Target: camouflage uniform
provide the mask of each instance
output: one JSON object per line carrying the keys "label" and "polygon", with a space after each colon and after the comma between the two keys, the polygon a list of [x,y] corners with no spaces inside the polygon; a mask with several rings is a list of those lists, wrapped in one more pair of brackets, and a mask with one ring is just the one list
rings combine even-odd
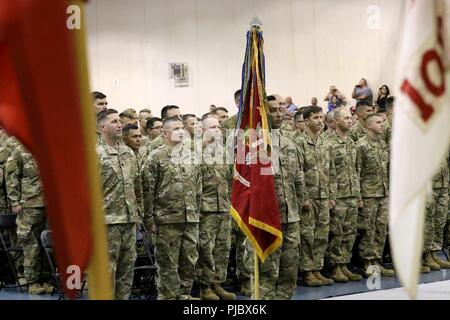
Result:
{"label": "camouflage uniform", "polygon": [[222,122],[221,127],[221,128],[226,129],[234,129],[236,128],[237,118],[237,114],[235,114]]}
{"label": "camouflage uniform", "polygon": [[140,172],[144,169],[145,163],[148,157],[147,149],[145,148],[140,148],[136,151],[133,150],[138,166],[139,172]]}
{"label": "camouflage uniform", "polygon": [[145,145],[149,140],[150,142],[150,137],[148,133],[146,132],[148,131],[140,131],[141,135],[142,145]]}
{"label": "camouflage uniform", "polygon": [[366,128],[362,125],[361,124],[359,120],[358,120],[354,126],[351,129],[348,134],[353,140],[355,142],[362,138],[366,135]]}
{"label": "camouflage uniform", "polygon": [[18,240],[23,249],[24,259],[23,265],[25,278],[30,285],[41,280],[42,264],[42,247],[40,243],[40,238],[41,232],[47,228],[46,219],[44,211],[44,202],[42,185],[37,164],[30,152],[26,150],[24,146],[20,145],[17,140],[14,141],[10,140],[9,147],[14,146],[13,150],[8,158],[5,166],[6,174],[6,188],[11,207],[21,206],[22,210],[18,215],[16,219]]}
{"label": "camouflage uniform", "polygon": [[103,140],[101,136],[101,133],[97,131],[96,130],[96,135],[95,139],[97,140],[95,140],[97,144],[100,143],[102,143],[102,139]]}
{"label": "camouflage uniform", "polygon": [[304,176],[300,162],[298,148],[286,137],[279,134],[279,142],[273,134],[273,165],[275,172],[275,191],[277,196],[281,218],[283,238],[283,243],[279,248],[266,259],[264,263],[260,265],[260,299],[290,299],[296,288],[299,259],[299,253],[300,231],[299,225],[300,217],[299,213],[302,207],[305,196]]}
{"label": "camouflage uniform", "polygon": [[227,274],[227,268],[230,249],[231,234],[231,217],[229,213],[230,207],[229,184],[231,173],[231,167],[225,163],[225,150],[220,143],[214,143],[205,146],[203,154],[203,162],[201,166],[203,191],[202,189],[201,210],[199,229],[199,260],[198,258],[199,280],[201,285],[207,287],[213,284],[220,284],[225,282]]}
{"label": "camouflage uniform", "polygon": [[162,135],[159,135],[159,136],[152,140],[148,142],[148,153],[149,153],[154,150],[158,148],[163,145],[164,145],[164,139]]}
{"label": "camouflage uniform", "polygon": [[[148,157],[148,149],[141,146],[137,151],[133,150],[135,156],[137,161],[139,172],[140,172],[142,185],[144,184],[145,175],[144,175],[143,171],[145,170],[146,162],[146,161]],[[138,241],[136,247],[137,255],[138,259],[140,257],[144,257],[148,254],[142,241]],[[149,240],[151,245],[153,245],[154,241],[153,240],[153,234],[151,233],[147,236],[149,236]]]}
{"label": "camouflage uniform", "polygon": [[[1,173],[0,202],[0,213],[11,213],[11,207],[7,196],[6,181],[6,162],[12,151],[14,151],[19,143],[16,139],[7,135],[6,132],[0,132],[0,169]],[[23,264],[24,258],[22,254],[14,252],[12,252],[12,256],[13,256],[18,274],[18,278],[23,278]],[[19,245],[17,234],[17,228],[12,229],[8,229],[7,234],[12,246],[15,247]]]}
{"label": "camouflage uniform", "polygon": [[164,140],[162,136],[160,135],[153,140],[147,139],[147,141],[143,142],[139,150],[139,151],[143,156],[145,160],[144,163],[147,160],[150,153],[153,150],[164,144]]}
{"label": "camouflage uniform", "polygon": [[0,187],[0,213],[7,213],[10,211],[10,207],[8,206],[8,202],[6,190],[6,184],[5,177],[6,179],[5,168],[6,162],[10,154],[10,152],[7,147],[6,140],[7,142],[8,137],[6,133],[0,130]]}
{"label": "camouflage uniform", "polygon": [[302,133],[297,130],[295,130],[292,136],[292,141],[296,141],[298,139],[302,137],[304,137],[305,133]]}
{"label": "camouflage uniform", "polygon": [[283,120],[283,123],[281,128],[280,131],[284,136],[290,139],[294,136],[294,130],[295,132],[293,121],[294,120],[291,119],[287,120]]}
{"label": "camouflage uniform", "polygon": [[361,241],[359,245],[359,254],[362,259],[367,260],[378,260],[382,258],[384,248],[386,239],[388,219],[388,172],[389,152],[386,143],[380,137],[373,139],[366,135],[357,142],[357,168],[360,181],[361,200],[363,201],[364,207],[358,218],[358,227],[361,231]]}
{"label": "camouflage uniform", "polygon": [[356,166],[357,156],[356,143],[347,135],[344,139],[337,134],[332,134],[329,138],[327,143],[330,147],[332,157],[336,172],[336,183],[332,184],[330,191],[330,198],[336,201],[336,206],[330,212],[330,236],[327,254],[327,260],[332,266],[349,263],[352,255],[352,248],[355,240],[357,228],[358,208],[358,201],[360,197],[360,192],[359,179]]}
{"label": "camouflage uniform", "polygon": [[[146,159],[148,156],[147,152],[147,148],[144,148],[142,145],[137,151],[133,149],[132,149],[135,156],[136,162],[137,160],[138,169],[141,175],[141,183],[142,181],[142,172],[144,168]],[[136,246],[137,259],[138,261],[140,257],[145,257],[147,256],[147,252],[145,248],[144,243],[141,241],[137,241]],[[150,244],[152,244],[153,243],[152,238],[152,234],[150,234],[149,237]]]}
{"label": "camouflage uniform", "polygon": [[113,292],[115,299],[125,300],[129,298],[133,281],[134,271],[134,266],[136,258],[136,223],[143,221],[142,210],[143,205],[141,180],[136,159],[131,149],[125,145],[119,144],[117,148],[111,147],[105,143],[97,144],[96,150],[100,165],[102,186],[103,190],[103,205],[108,234],[109,266],[111,276]]}
{"label": "camouflage uniform", "polygon": [[[191,137],[187,131],[185,137],[182,143],[182,155],[186,160],[190,164],[201,165],[202,157],[202,149],[203,147],[202,136],[197,136]],[[225,153],[221,150],[219,155],[225,157]],[[219,161],[224,161],[223,159]]]}
{"label": "camouflage uniform", "polygon": [[5,166],[8,155],[6,148],[4,146],[0,146],[0,214],[9,212],[7,197],[6,189],[5,172]]}
{"label": "camouflage uniform", "polygon": [[145,200],[145,212],[149,214],[144,221],[146,225],[156,224],[158,231],[155,240],[155,254],[158,277],[157,285],[158,291],[158,299],[186,299],[190,294],[195,275],[195,268],[198,257],[198,252],[197,248],[199,235],[198,225],[199,221],[199,213],[202,190],[201,170],[199,166],[186,163],[182,157],[183,151],[177,145],[173,148],[165,144],[150,153],[145,172],[147,176],[144,190]]}
{"label": "camouflage uniform", "polygon": [[320,137],[316,141],[307,134],[295,140],[299,148],[300,154],[300,162],[305,174],[305,183],[310,205],[309,209],[302,209],[300,221],[301,242],[300,247],[301,251],[300,266],[300,271],[317,271],[323,269],[324,257],[328,243],[330,214],[329,211],[329,196],[330,184],[334,183],[335,179],[335,169],[330,157],[330,150]]}
{"label": "camouflage uniform", "polygon": [[[444,245],[448,248],[446,249],[450,248],[450,175],[449,173],[448,185],[449,183],[448,191],[448,195],[449,199],[448,204],[448,210],[447,221],[444,232]],[[448,157],[448,161],[449,171],[450,169],[450,152],[449,150]]]}
{"label": "camouflage uniform", "polygon": [[382,137],[385,141],[389,149],[390,149],[390,144],[392,128],[392,118],[390,115],[386,121],[385,120],[384,127],[384,131],[382,135]]}
{"label": "camouflage uniform", "polygon": [[0,145],[3,145],[9,137],[9,135],[2,129],[0,129]]}
{"label": "camouflage uniform", "polygon": [[432,194],[429,199],[427,199],[424,233],[424,247],[423,249],[424,253],[431,251],[437,251],[442,250],[444,231],[448,216],[449,189],[449,155],[447,154],[438,171],[434,177],[432,183]]}
{"label": "camouflage uniform", "polygon": [[329,130],[324,131],[321,135],[322,140],[325,142],[329,140],[330,138],[334,136],[335,132],[328,129]]}

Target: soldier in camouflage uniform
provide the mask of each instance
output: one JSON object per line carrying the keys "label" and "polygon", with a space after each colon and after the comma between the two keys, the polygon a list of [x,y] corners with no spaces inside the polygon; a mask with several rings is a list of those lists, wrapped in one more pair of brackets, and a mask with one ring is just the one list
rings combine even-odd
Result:
{"label": "soldier in camouflage uniform", "polygon": [[[93,106],[95,114],[96,115],[100,112],[106,110],[108,105],[107,96],[101,92],[95,91],[91,93],[92,100],[93,102]],[[99,130],[100,129],[96,127],[96,142],[101,142],[101,134]]]}
{"label": "soldier in camouflage uniform", "polygon": [[295,132],[294,129],[293,121],[292,119],[288,119],[284,117],[283,118],[283,124],[280,130],[285,137],[291,138],[293,137]]}
{"label": "soldier in camouflage uniform", "polygon": [[442,250],[444,233],[448,215],[449,190],[449,156],[447,152],[438,171],[435,175],[432,182],[432,193],[427,200],[424,230],[425,230],[424,237],[423,260],[425,265],[433,270],[446,269],[450,269],[450,263],[439,258],[437,253]]}
{"label": "soldier in camouflage uniform", "polygon": [[[123,140],[126,146],[133,150],[135,156],[137,161],[138,167],[142,179],[142,172],[144,168],[145,162],[148,156],[146,149],[141,146],[143,142],[141,132],[137,126],[133,125],[128,125],[123,128]],[[147,255],[143,242],[138,242],[136,247],[137,253],[137,257],[142,257]],[[150,243],[153,243],[152,239],[152,235],[149,236]]]}
{"label": "soldier in camouflage uniform", "polygon": [[192,159],[192,164],[201,165],[200,158],[202,151],[202,123],[198,121],[197,117],[192,114],[186,114],[188,115],[183,115],[182,120],[184,127],[185,131],[184,138],[182,143],[183,153],[183,157],[186,159]]}
{"label": "soldier in camouflage uniform", "polygon": [[12,213],[17,214],[16,222],[17,226],[17,235],[20,245],[22,246],[24,258],[23,266],[25,279],[29,285],[29,294],[52,293],[53,287],[43,282],[42,273],[44,264],[42,247],[40,243],[40,236],[43,230],[47,228],[46,218],[44,210],[44,201],[42,184],[39,176],[39,172],[37,164],[31,153],[14,138],[10,138],[8,144],[12,154],[8,158],[5,166],[6,176],[6,186],[8,199],[10,203]]}
{"label": "soldier in camouflage uniform", "polygon": [[143,202],[141,180],[137,162],[132,150],[128,147],[118,142],[122,135],[122,129],[118,113],[111,108],[98,114],[97,119],[98,126],[101,130],[103,143],[97,144],[96,151],[99,160],[104,203],[105,221],[107,228],[109,259],[109,266],[114,298],[120,300],[127,300],[130,296],[134,273],[134,266],[136,258],[136,224],[143,220]]}
{"label": "soldier in camouflage uniform", "polygon": [[182,120],[185,130],[185,139],[188,139],[193,140],[194,138],[194,134],[195,134],[194,130],[199,127],[199,124],[197,118],[194,114],[186,114],[182,116]]}
{"label": "soldier in camouflage uniform", "polygon": [[[161,111],[161,117],[162,121],[171,117],[176,116],[180,117],[180,121],[181,119],[181,114],[180,110],[178,106],[170,105],[163,107]],[[147,141],[147,142],[143,147],[148,150],[144,150],[148,155],[152,151],[163,145],[164,145],[164,139],[161,134],[159,136],[152,140]]]}
{"label": "soldier in camouflage uniform", "polygon": [[386,114],[387,118],[384,124],[384,131],[382,137],[385,141],[388,146],[389,150],[390,148],[390,144],[392,128],[393,107],[395,98],[394,97],[390,97],[386,99],[385,107],[386,109]]}
{"label": "soldier in camouflage uniform", "polygon": [[[449,199],[448,204],[448,210],[447,221],[444,232],[444,245],[447,249],[447,251],[450,247],[450,175],[449,173],[448,185],[449,183],[448,192]],[[450,148],[449,150],[448,157],[448,161],[449,171],[450,169]]]}
{"label": "soldier in camouflage uniform", "polygon": [[306,130],[305,122],[304,121],[303,116],[303,112],[301,111],[297,111],[294,116],[294,123],[295,131],[293,137],[294,141],[298,136],[302,136]]}
{"label": "soldier in camouflage uniform", "polygon": [[205,300],[232,300],[236,299],[235,294],[225,291],[220,284],[226,281],[228,260],[230,249],[231,217],[229,213],[230,208],[229,185],[232,167],[226,164],[225,159],[225,150],[222,145],[223,140],[219,122],[216,118],[206,118],[203,122],[203,140],[204,144],[203,153],[203,161],[201,165],[202,177],[202,189],[201,211],[199,227],[199,255],[198,266],[200,273],[199,280],[201,290],[200,297]]}
{"label": "soldier in camouflage uniform", "polygon": [[9,212],[6,189],[5,176],[5,166],[7,158],[6,148],[5,150],[4,146],[0,146],[0,214],[3,214]]}
{"label": "soldier in camouflage uniform", "polygon": [[332,268],[332,273],[330,277],[336,282],[356,281],[361,280],[361,276],[348,270],[347,265],[350,261],[352,254],[352,250],[356,235],[357,228],[358,206],[358,202],[360,195],[360,191],[359,180],[356,166],[357,156],[357,152],[356,145],[348,134],[352,124],[352,117],[349,109],[339,108],[334,110],[334,119],[336,122],[336,132],[328,138],[327,142],[331,150],[331,155],[336,171],[336,183],[332,184],[330,191],[330,199],[336,200],[336,205],[330,212],[330,233],[326,259]]}
{"label": "soldier in camouflage uniform", "polygon": [[268,113],[268,117],[272,127],[272,163],[275,173],[274,179],[275,185],[275,191],[278,199],[283,237],[282,245],[265,260],[260,266],[260,299],[290,299],[296,288],[298,271],[299,257],[300,227],[299,229],[300,212],[304,199],[306,195],[305,190],[303,173],[299,158],[299,153],[297,148],[293,142],[282,134],[279,129],[282,127],[282,114],[280,110],[280,106],[274,100],[267,103],[269,107]]}
{"label": "soldier in camouflage uniform", "polygon": [[164,139],[161,135],[152,140],[148,140],[146,144],[142,147],[147,148],[148,155],[151,151],[152,151],[156,149],[164,144]]}
{"label": "soldier in camouflage uniform", "polygon": [[123,138],[125,145],[132,149],[136,158],[138,165],[139,171],[141,171],[146,160],[147,155],[144,150],[141,146],[142,142],[142,135],[140,132],[138,127],[134,125],[129,125],[123,128]]}
{"label": "soldier in camouflage uniform", "polygon": [[147,125],[146,129],[148,134],[148,138],[147,142],[154,140],[156,138],[161,135],[162,131],[162,121],[160,118],[156,117],[152,117],[147,121]]}
{"label": "soldier in camouflage uniform", "polygon": [[210,114],[217,117],[220,125],[222,126],[223,122],[227,120],[229,118],[227,109],[223,107],[216,107],[215,109],[210,112]]}
{"label": "soldier in camouflage uniform", "polygon": [[325,119],[327,126],[327,130],[322,133],[321,136],[321,137],[323,141],[327,141],[330,137],[334,136],[334,134],[336,130],[336,122],[334,118],[334,111],[331,111],[327,113]]}
{"label": "soldier in camouflage uniform", "polygon": [[8,205],[6,189],[5,176],[5,167],[6,161],[9,156],[9,153],[6,147],[6,140],[8,137],[5,132],[1,128],[0,130],[0,186],[1,184],[0,191],[0,214],[3,213],[8,213],[10,209]]}
{"label": "soldier in camouflage uniform", "polygon": [[349,133],[350,137],[356,142],[360,139],[366,135],[367,130],[366,123],[366,119],[369,115],[373,113],[373,107],[371,106],[360,103],[361,104],[357,104],[356,109],[356,113],[358,117],[356,124],[355,123]]}
{"label": "soldier in camouflage uniform", "polygon": [[163,127],[164,145],[151,152],[147,161],[147,166],[145,171],[147,175],[144,189],[146,218],[145,223],[155,235],[155,254],[158,277],[157,281],[158,299],[193,299],[190,295],[195,275],[195,268],[198,257],[197,249],[199,234],[198,224],[202,190],[202,183],[200,166],[192,164],[182,158],[184,132],[183,125],[179,117],[175,116],[164,121]]}
{"label": "soldier in camouflage uniform", "polygon": [[0,145],[3,145],[9,137],[9,136],[6,132],[1,126],[0,129]]}
{"label": "soldier in camouflage uniform", "polygon": [[124,113],[132,115],[135,119],[138,119],[138,114],[136,110],[137,109],[132,108],[128,108],[123,111]]}
{"label": "soldier in camouflage uniform", "polygon": [[289,139],[293,139],[294,133],[294,125],[293,118],[286,109],[286,103],[284,99],[284,98],[277,94],[273,94],[275,95],[268,96],[267,99],[269,101],[274,101],[270,103],[272,104],[276,103],[280,108],[280,112],[282,113],[282,125],[280,129],[282,133],[282,135],[289,138]]}
{"label": "soldier in camouflage uniform", "polygon": [[234,115],[223,121],[222,126],[222,128],[227,129],[235,129],[237,120],[237,114]]}
{"label": "soldier in camouflage uniform", "polygon": [[[6,162],[12,151],[14,151],[17,143],[18,143],[16,139],[8,136],[6,132],[2,128],[0,131],[0,170],[1,174],[0,179],[1,179],[0,196],[0,214],[5,213],[11,213],[11,207],[7,196],[6,183]],[[18,280],[20,285],[25,285],[28,283],[24,277],[23,268],[23,264],[24,258],[22,254],[14,252],[11,253],[14,258],[15,265],[16,267]],[[19,246],[16,229],[8,229],[7,234],[10,240],[13,247]]]}
{"label": "soldier in camouflage uniform", "polygon": [[335,169],[330,157],[330,150],[320,137],[320,133],[323,126],[323,120],[322,109],[319,107],[307,107],[304,112],[303,115],[307,129],[306,134],[302,137],[298,137],[295,141],[300,151],[300,161],[304,172],[306,189],[308,194],[308,198],[303,205],[302,215],[300,220],[301,246],[300,270],[305,272],[303,282],[308,286],[330,285],[334,281],[323,276],[320,271],[323,267],[326,248],[327,250],[329,231],[330,207],[333,208],[335,204],[334,200],[330,200],[330,184],[334,183],[335,179]]}
{"label": "soldier in camouflage uniform", "polygon": [[119,114],[119,115],[122,126],[123,127],[125,127],[129,125],[133,125],[138,126],[138,121],[137,117],[133,117],[135,116],[131,113],[126,113],[125,111]]}
{"label": "soldier in camouflage uniform", "polygon": [[108,105],[107,96],[101,92],[95,91],[91,93],[91,95],[93,103],[93,107],[96,115],[100,112],[106,110]]}
{"label": "soldier in camouflage uniform", "polygon": [[143,109],[139,111],[139,129],[141,133],[142,137],[142,143],[145,144],[149,139],[149,134],[147,130],[147,121],[152,118],[152,115],[151,110],[147,109]]}
{"label": "soldier in camouflage uniform", "polygon": [[156,117],[152,117],[147,121],[146,126],[146,131],[148,135],[148,137],[145,141],[143,140],[139,152],[142,157],[143,161],[143,165],[144,164],[149,154],[154,146],[160,145],[159,142],[154,145],[151,145],[152,142],[161,136],[162,130],[162,121],[161,119]]}
{"label": "soldier in camouflage uniform", "polygon": [[388,174],[389,151],[385,142],[381,137],[383,130],[383,120],[379,115],[373,114],[368,116],[366,120],[367,130],[367,135],[357,141],[357,168],[360,181],[360,189],[361,197],[358,205],[362,210],[358,220],[358,227],[361,232],[361,240],[359,246],[359,254],[364,262],[365,275],[369,276],[373,273],[368,270],[376,270],[373,268],[368,268],[372,265],[377,266],[380,270],[382,276],[394,276],[393,270],[387,269],[383,266],[382,255],[384,250],[387,232],[388,218],[388,185],[389,187]]}
{"label": "soldier in camouflage uniform", "polygon": [[[234,129],[236,128],[237,118],[237,114],[235,114],[222,122],[220,127],[226,130]],[[239,88],[234,94],[234,99],[236,108],[239,109],[240,103],[241,90]]]}
{"label": "soldier in camouflage uniform", "polygon": [[228,130],[236,128],[237,116],[237,114],[235,114],[233,115],[227,119],[223,121],[222,126],[223,129]]}

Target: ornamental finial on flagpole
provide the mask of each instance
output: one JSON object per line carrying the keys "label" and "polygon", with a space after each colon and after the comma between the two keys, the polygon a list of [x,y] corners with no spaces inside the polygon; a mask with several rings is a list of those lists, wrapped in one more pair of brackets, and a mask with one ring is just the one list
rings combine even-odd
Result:
{"label": "ornamental finial on flagpole", "polygon": [[255,12],[255,14],[251,22],[250,21],[250,26],[253,27],[261,27],[262,25],[262,23],[258,18],[256,14]]}

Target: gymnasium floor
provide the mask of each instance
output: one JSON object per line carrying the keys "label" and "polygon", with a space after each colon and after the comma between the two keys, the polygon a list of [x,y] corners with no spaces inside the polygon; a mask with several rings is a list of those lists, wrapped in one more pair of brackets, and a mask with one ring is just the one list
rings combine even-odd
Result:
{"label": "gymnasium floor", "polygon": [[[408,296],[403,288],[393,288],[395,289],[380,290],[349,295],[334,297],[325,300],[409,300]],[[441,281],[428,283],[424,283],[419,285],[418,290],[417,300],[450,300],[450,281]]]}
{"label": "gymnasium floor", "polygon": [[[351,282],[343,284],[335,284],[328,286],[313,288],[299,286],[292,300],[314,300],[323,299],[346,300],[377,300],[408,299],[404,289],[400,287],[398,279],[394,277],[392,278],[382,278],[377,289],[369,289],[374,286],[374,281],[368,281],[366,278],[358,282]],[[418,299],[428,299],[445,300],[450,299],[450,270],[433,271],[428,274],[421,274]],[[50,294],[40,295],[30,295],[27,293],[20,293],[18,289],[4,289],[0,291],[0,300],[58,300],[58,295],[51,296]],[[238,299],[249,299],[246,297],[242,296],[238,296]]]}

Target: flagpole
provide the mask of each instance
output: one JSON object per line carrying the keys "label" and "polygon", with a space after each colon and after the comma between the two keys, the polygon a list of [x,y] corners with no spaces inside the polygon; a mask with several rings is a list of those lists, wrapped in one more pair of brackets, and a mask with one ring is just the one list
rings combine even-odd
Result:
{"label": "flagpole", "polygon": [[254,293],[253,300],[258,300],[260,299],[259,290],[259,258],[256,252],[256,250],[254,250]]}

